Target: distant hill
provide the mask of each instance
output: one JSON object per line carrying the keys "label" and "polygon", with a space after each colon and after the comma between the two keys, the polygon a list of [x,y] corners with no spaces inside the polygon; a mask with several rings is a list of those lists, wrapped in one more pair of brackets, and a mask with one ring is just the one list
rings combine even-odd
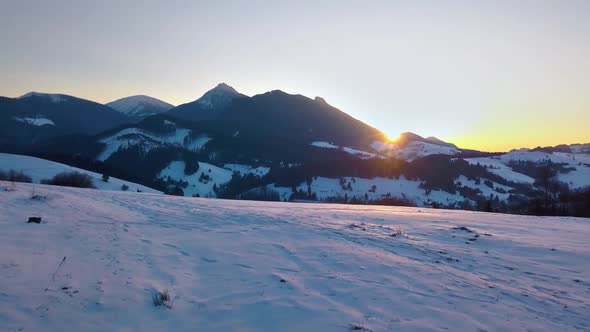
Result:
{"label": "distant hill", "polygon": [[143,95],[136,95],[119,99],[115,101],[105,104],[109,107],[128,116],[133,120],[138,121],[149,116],[166,112],[174,107],[173,105],[152,97]]}
{"label": "distant hill", "polygon": [[28,145],[37,143],[53,137],[75,134],[93,135],[126,123],[130,121],[128,117],[106,106],[87,100],[61,94],[49,94],[32,92],[17,98],[0,97],[0,146],[17,145]]}
{"label": "distant hill", "polygon": [[160,191],[135,183],[118,179],[114,177],[110,177],[107,182],[102,180],[102,174],[97,173],[55,162],[39,158],[29,156],[0,153],[0,171],[6,172],[10,170],[14,170],[18,172],[22,172],[31,177],[34,183],[40,183],[42,180],[49,179],[62,172],[78,172],[89,175],[92,179],[95,187],[100,190],[129,191],[139,191],[149,193],[160,193]]}

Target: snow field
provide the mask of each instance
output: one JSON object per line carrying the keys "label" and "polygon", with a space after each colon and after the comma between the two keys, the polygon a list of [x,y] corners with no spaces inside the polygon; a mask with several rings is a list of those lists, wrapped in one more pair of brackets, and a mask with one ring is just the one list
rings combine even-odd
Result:
{"label": "snow field", "polygon": [[[590,329],[587,317],[590,310],[590,251],[587,246],[590,230],[587,220],[574,218],[531,217],[418,208],[228,201],[43,186],[44,200],[30,199],[31,185],[0,182],[0,330],[44,331],[67,330],[102,331],[195,331],[348,331],[351,324],[359,324],[373,331],[425,331],[440,330],[463,331],[574,331]],[[154,292],[168,290],[172,297],[172,309],[153,306],[151,297]],[[28,216],[43,216],[43,224],[26,224]],[[63,257],[68,257],[51,282],[51,277]]]}

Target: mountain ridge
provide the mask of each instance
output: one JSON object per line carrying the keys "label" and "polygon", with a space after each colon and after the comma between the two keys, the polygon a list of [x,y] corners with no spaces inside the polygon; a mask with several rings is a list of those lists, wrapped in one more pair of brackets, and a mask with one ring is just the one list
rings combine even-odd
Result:
{"label": "mountain ridge", "polygon": [[175,107],[173,105],[153,97],[145,95],[134,95],[126,97],[104,104],[107,106],[119,112],[138,120],[146,117],[152,115],[163,113]]}

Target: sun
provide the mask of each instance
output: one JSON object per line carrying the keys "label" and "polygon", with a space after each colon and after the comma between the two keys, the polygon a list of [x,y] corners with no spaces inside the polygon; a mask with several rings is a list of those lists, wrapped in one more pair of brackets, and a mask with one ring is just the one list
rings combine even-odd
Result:
{"label": "sun", "polygon": [[400,134],[393,136],[385,134],[384,133],[385,140],[389,143],[396,143],[400,140],[401,136],[401,134]]}

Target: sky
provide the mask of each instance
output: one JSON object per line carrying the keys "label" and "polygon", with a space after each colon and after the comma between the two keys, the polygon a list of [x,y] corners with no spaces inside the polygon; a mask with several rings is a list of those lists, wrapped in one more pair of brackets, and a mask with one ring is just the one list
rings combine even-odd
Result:
{"label": "sky", "polygon": [[394,137],[405,130],[450,141],[461,147],[490,151],[501,151],[514,148],[590,142],[590,0],[453,1],[438,0],[336,1],[173,1],[0,0],[0,96],[16,97],[30,91],[67,94],[104,103],[134,94],[146,94],[176,105],[195,100],[220,82],[226,82],[244,94],[253,95],[277,89],[310,97],[321,96],[334,106]]}

